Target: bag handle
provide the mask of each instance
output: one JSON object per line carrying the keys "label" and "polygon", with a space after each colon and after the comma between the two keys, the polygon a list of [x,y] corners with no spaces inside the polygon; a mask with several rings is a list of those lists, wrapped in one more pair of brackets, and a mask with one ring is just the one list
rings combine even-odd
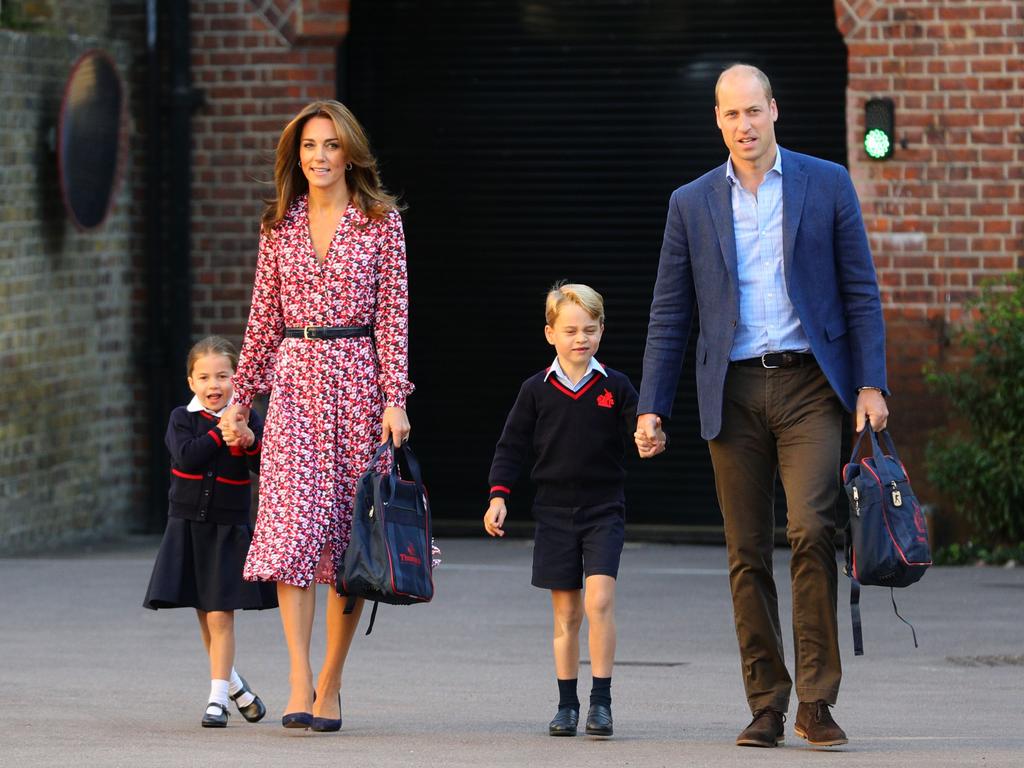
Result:
{"label": "bag handle", "polygon": [[858,455],[860,446],[865,434],[869,434],[872,450],[872,454],[876,459],[885,455],[879,441],[879,436],[885,444],[885,448],[889,453],[897,462],[903,464],[897,452],[894,442],[888,429],[884,429],[876,432],[871,426],[869,421],[859,434],[857,439],[854,444],[850,458],[849,463],[855,463]]}
{"label": "bag handle", "polygon": [[392,460],[389,475],[389,491],[393,493],[394,485],[398,478],[398,459],[399,453],[403,456],[408,467],[412,478],[420,492],[425,492],[419,462],[408,444],[403,444],[396,449],[392,440],[389,439],[378,446],[366,467],[365,472],[373,471],[386,451],[391,450]]}

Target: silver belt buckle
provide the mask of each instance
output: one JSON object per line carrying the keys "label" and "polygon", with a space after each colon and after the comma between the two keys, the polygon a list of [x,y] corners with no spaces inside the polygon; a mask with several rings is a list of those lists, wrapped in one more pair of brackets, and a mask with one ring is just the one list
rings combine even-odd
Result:
{"label": "silver belt buckle", "polygon": [[760,358],[763,368],[768,369],[777,369],[782,367],[780,366],[771,366],[766,363],[766,357],[771,354],[777,354],[775,353],[763,353]]}

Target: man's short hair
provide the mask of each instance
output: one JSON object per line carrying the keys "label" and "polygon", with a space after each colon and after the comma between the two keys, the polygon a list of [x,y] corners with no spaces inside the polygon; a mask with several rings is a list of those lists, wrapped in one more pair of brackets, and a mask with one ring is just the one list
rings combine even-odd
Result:
{"label": "man's short hair", "polygon": [[715,105],[718,106],[718,97],[720,84],[726,75],[735,69],[744,69],[756,77],[762,86],[768,103],[772,102],[773,94],[771,84],[766,74],[758,68],[752,65],[741,62],[736,62],[726,67],[722,72],[716,82],[715,89]]}

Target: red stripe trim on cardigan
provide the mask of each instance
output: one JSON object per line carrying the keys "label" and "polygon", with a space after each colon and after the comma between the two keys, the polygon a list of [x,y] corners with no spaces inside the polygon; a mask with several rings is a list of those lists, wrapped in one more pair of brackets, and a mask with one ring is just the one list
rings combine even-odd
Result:
{"label": "red stripe trim on cardigan", "polygon": [[211,429],[207,433],[214,439],[218,446],[222,446],[223,442],[222,438],[217,434],[215,430]]}
{"label": "red stripe trim on cardigan", "polygon": [[222,477],[218,476],[215,481],[226,484],[239,486],[251,484],[251,479],[241,480],[236,480]]}
{"label": "red stripe trim on cardigan", "polygon": [[551,384],[564,394],[575,400],[577,400],[592,387],[593,387],[601,376],[600,372],[595,371],[591,379],[579,391],[574,392],[563,385],[553,376],[548,379]]}
{"label": "red stripe trim on cardigan", "polygon": [[[202,474],[190,474],[182,472],[172,467],[171,471],[174,475],[184,479],[201,481],[204,479]],[[251,479],[237,480],[217,476],[215,481],[227,484],[242,486],[251,484]]]}

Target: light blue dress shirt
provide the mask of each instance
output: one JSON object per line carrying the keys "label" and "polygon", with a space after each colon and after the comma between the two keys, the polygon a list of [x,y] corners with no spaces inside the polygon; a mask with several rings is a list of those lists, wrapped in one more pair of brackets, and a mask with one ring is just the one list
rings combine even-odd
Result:
{"label": "light blue dress shirt", "polygon": [[739,319],[729,360],[739,360],[757,357],[769,352],[809,350],[810,345],[788,295],[784,271],[783,246],[782,154],[777,148],[774,166],[767,172],[755,195],[747,191],[736,176],[730,157],[725,171],[730,184],[739,282]]}
{"label": "light blue dress shirt", "polygon": [[560,366],[557,356],[544,377],[545,382],[551,375],[555,375],[557,380],[572,392],[578,392],[593,376],[595,371],[607,377],[607,374],[603,366],[593,356],[589,361],[587,370],[577,383],[573,384]]}

